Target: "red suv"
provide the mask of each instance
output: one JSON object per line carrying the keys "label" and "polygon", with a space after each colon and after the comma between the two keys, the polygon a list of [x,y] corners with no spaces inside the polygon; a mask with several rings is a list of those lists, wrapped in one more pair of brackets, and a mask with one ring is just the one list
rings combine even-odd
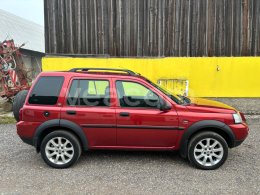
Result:
{"label": "red suv", "polygon": [[25,143],[32,145],[40,152],[44,161],[53,168],[66,168],[74,164],[80,156],[82,151],[102,149],[122,150],[160,150],[179,151],[182,157],[187,158],[192,164],[201,169],[216,169],[224,163],[228,155],[228,149],[240,145],[246,138],[249,130],[244,115],[235,109],[222,103],[200,98],[191,99],[178,95],[174,95],[140,75],[129,70],[119,69],[76,68],[66,72],[44,72],[39,75],[27,96],[23,100],[18,93],[15,103],[25,101],[19,113],[17,127],[17,133]]}

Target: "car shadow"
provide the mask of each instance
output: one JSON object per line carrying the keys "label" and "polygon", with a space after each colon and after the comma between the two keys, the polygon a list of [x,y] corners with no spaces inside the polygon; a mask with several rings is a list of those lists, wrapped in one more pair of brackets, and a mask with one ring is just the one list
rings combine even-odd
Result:
{"label": "car shadow", "polygon": [[82,164],[94,162],[105,162],[103,161],[114,163],[137,163],[141,162],[146,163],[144,162],[163,163],[161,162],[168,163],[180,164],[184,165],[184,164],[188,166],[188,161],[180,157],[179,153],[175,151],[146,151],[126,150],[97,150],[93,151],[89,151],[82,153],[82,155],[79,160],[77,164]]}

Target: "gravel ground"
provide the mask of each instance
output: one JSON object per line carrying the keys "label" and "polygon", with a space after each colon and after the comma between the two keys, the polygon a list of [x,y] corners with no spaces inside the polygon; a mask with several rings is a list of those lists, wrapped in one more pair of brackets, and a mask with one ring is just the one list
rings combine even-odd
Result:
{"label": "gravel ground", "polygon": [[260,140],[260,117],[253,117],[249,121],[251,131],[247,140],[239,147],[230,150],[228,159],[224,165],[217,170],[211,171],[204,171],[193,168],[186,161],[181,159],[178,155],[170,152],[134,152],[112,151],[103,151],[89,152],[83,155],[75,166],[69,169],[59,170],[49,168],[43,161],[40,155],[36,153],[34,148],[23,143],[18,137],[14,125],[0,125],[0,193],[17,194],[41,193],[48,194],[52,193],[59,194],[63,193],[68,194],[82,193],[93,194],[181,194],[256,194],[260,194],[260,147],[258,147]]}

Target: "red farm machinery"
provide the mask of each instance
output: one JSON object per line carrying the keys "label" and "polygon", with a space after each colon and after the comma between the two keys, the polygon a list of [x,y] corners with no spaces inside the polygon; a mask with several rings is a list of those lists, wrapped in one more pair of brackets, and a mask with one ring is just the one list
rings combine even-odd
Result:
{"label": "red farm machinery", "polygon": [[28,90],[30,87],[31,79],[27,76],[29,71],[27,70],[26,69],[22,59],[22,56],[20,52],[20,49],[24,44],[18,47],[16,47],[13,40],[6,40],[2,42],[0,42],[0,97],[2,98],[3,104],[2,106],[5,111],[11,110],[12,103],[14,98],[16,94],[23,90]]}

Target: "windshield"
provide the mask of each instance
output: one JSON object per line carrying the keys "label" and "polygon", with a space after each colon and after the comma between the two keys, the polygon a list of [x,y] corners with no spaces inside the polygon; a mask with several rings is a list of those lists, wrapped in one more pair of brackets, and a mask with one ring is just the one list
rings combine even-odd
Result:
{"label": "windshield", "polygon": [[178,104],[181,104],[190,103],[184,100],[189,98],[179,95],[174,95],[169,91],[158,85],[147,79],[145,80],[148,82],[159,90],[163,93],[169,97],[175,102]]}

